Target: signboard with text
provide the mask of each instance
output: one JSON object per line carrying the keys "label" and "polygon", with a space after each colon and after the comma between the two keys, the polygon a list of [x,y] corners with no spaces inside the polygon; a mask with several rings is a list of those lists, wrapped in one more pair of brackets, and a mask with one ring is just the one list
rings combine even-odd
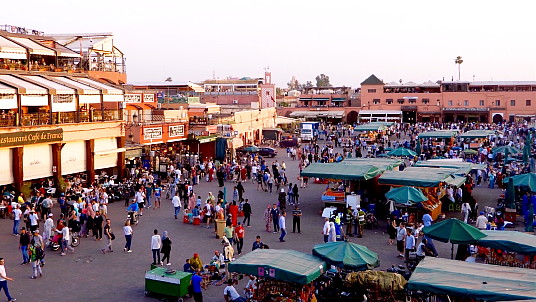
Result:
{"label": "signboard with text", "polygon": [[181,137],[185,135],[184,126],[185,125],[170,125],[168,131],[168,137]]}
{"label": "signboard with text", "polygon": [[162,139],[162,127],[154,127],[152,128],[144,128],[143,130],[144,140],[158,139]]}
{"label": "signboard with text", "polygon": [[0,133],[0,148],[5,147],[15,146],[36,144],[52,142],[61,142],[63,139],[63,129],[58,129],[49,130],[33,131],[24,131],[4,133]]}

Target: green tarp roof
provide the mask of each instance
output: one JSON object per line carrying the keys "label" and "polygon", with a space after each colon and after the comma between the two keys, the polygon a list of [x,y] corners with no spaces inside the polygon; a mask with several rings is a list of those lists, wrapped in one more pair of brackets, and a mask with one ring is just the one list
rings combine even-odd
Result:
{"label": "green tarp roof", "polygon": [[325,179],[348,180],[367,180],[375,177],[383,172],[381,169],[372,165],[355,165],[339,163],[313,163],[305,168],[301,173],[301,176],[314,177]]}
{"label": "green tarp roof", "polygon": [[418,134],[418,138],[450,138],[455,137],[457,133],[456,131],[443,130],[439,130],[437,131],[431,131]]}
{"label": "green tarp roof", "polygon": [[365,124],[356,126],[354,129],[354,131],[375,131],[386,130],[388,127],[386,125],[380,124],[375,124],[369,123],[371,124]]}
{"label": "green tarp roof", "polygon": [[419,161],[414,164],[415,167],[427,167],[450,168],[464,168],[468,167],[472,170],[484,170],[487,166],[483,164],[477,164],[466,162],[446,160],[430,160],[428,161]]}
{"label": "green tarp roof", "polygon": [[412,167],[404,169],[403,171],[386,171],[379,179],[380,184],[405,186],[424,187],[437,187],[442,181],[458,187],[465,182],[466,178],[460,175],[455,175],[458,169],[439,168],[421,167]]}
{"label": "green tarp roof", "polygon": [[507,301],[529,299],[536,299],[536,271],[529,269],[467,262],[431,257],[426,257],[416,268],[408,282],[407,286],[409,290],[419,290],[430,293],[451,295],[474,299],[490,301]]}
{"label": "green tarp roof", "polygon": [[380,262],[377,253],[371,251],[371,250],[364,246],[349,242],[343,241],[336,242],[329,242],[315,245],[312,251],[313,255],[317,256],[332,265],[344,268],[358,270],[368,270],[379,266]]}
{"label": "green tarp roof", "polygon": [[460,138],[485,138],[491,135],[495,135],[495,131],[491,130],[470,130],[460,135]]}
{"label": "green tarp roof", "polygon": [[[259,277],[272,278],[278,280],[303,284],[308,284],[320,276],[326,269],[326,263],[318,257],[305,253],[292,250],[264,249],[257,249],[242,256],[228,264],[229,270],[231,272],[254,275]],[[271,270],[272,276],[269,275]]]}
{"label": "green tarp roof", "polygon": [[505,250],[518,253],[525,255],[536,255],[536,236],[532,234],[514,231],[481,231],[488,236],[478,240],[478,245],[498,249]]}
{"label": "green tarp roof", "polygon": [[399,159],[383,158],[346,158],[346,159],[341,162],[341,163],[345,164],[360,165],[371,165],[376,167],[384,171],[387,170],[391,170],[396,167],[402,165],[403,161]]}

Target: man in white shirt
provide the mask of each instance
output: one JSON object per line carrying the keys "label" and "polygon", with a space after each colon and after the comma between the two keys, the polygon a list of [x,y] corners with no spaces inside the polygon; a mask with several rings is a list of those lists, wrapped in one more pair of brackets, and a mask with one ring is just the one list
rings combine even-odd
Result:
{"label": "man in white shirt", "polygon": [[14,236],[18,236],[19,235],[18,231],[20,223],[21,215],[22,217],[22,211],[20,210],[20,206],[18,203],[16,207],[13,211],[12,210],[14,218],[13,233]]}
{"label": "man in white shirt", "polygon": [[181,206],[181,201],[179,197],[178,196],[178,192],[175,192],[175,196],[172,198],[172,202],[174,209],[174,216],[176,220],[180,211]]}
{"label": "man in white shirt", "polygon": [[[161,237],[162,236],[158,235],[158,230],[154,229],[154,234],[151,239],[151,246],[153,258],[153,265],[157,265],[158,264],[163,265],[160,258],[160,250],[162,246]],[[157,261],[158,258],[158,263]]]}
{"label": "man in white shirt", "polygon": [[143,211],[145,195],[143,191],[143,188],[139,187],[141,188],[136,192],[135,197],[134,197],[138,205],[139,211],[140,216],[143,216]]}
{"label": "man in white shirt", "polygon": [[17,300],[13,298],[10,295],[8,288],[7,281],[12,281],[14,280],[6,275],[6,271],[4,265],[5,262],[3,258],[0,258],[0,289],[3,289],[7,297],[9,302],[12,302]]}
{"label": "man in white shirt", "polygon": [[469,217],[470,209],[470,204],[467,202],[466,202],[462,204],[461,208],[461,212],[463,215],[463,219],[466,224],[467,222]]}
{"label": "man in white shirt", "polygon": [[475,227],[481,230],[485,230],[487,227],[488,220],[484,212],[480,212],[480,214],[477,218]]}
{"label": "man in white shirt", "polygon": [[233,285],[234,281],[230,278],[227,283],[228,284],[226,288],[224,290],[224,297],[226,302],[246,302],[247,300],[239,295]]}
{"label": "man in white shirt", "polygon": [[39,219],[37,214],[36,214],[34,210],[31,210],[29,215],[28,217],[30,221],[30,231],[32,232],[38,229],[38,219]]}
{"label": "man in white shirt", "polygon": [[322,233],[324,236],[324,242],[326,243],[328,242],[329,234],[330,227],[329,218],[326,217],[325,219],[325,223],[324,224]]}
{"label": "man in white shirt", "polygon": [[62,253],[61,251],[61,256],[66,256],[65,249],[69,249],[70,251],[74,253],[74,249],[70,244],[70,231],[68,227],[66,226],[64,226],[61,231],[59,231],[57,232],[62,234],[61,245]]}
{"label": "man in white shirt", "polygon": [[280,242],[285,242],[284,238],[286,234],[286,222],[285,218],[286,214],[285,211],[282,211],[279,218],[279,227],[281,231],[281,235],[279,238]]}

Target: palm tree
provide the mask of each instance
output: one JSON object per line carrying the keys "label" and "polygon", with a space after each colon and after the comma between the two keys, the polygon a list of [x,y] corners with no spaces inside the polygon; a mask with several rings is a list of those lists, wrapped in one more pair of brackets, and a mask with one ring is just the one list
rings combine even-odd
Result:
{"label": "palm tree", "polygon": [[461,56],[457,56],[455,60],[455,64],[458,64],[458,68],[459,78],[458,80],[462,79],[461,78],[460,67],[463,62],[463,60]]}

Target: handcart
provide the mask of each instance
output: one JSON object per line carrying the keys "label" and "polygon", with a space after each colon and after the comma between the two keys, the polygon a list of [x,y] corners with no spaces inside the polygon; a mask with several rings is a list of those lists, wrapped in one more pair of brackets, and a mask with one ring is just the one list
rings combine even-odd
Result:
{"label": "handcart", "polygon": [[188,288],[193,274],[180,271],[169,270],[161,267],[157,267],[145,273],[145,295],[158,295],[172,298],[175,301],[183,301],[183,297],[188,296]]}

